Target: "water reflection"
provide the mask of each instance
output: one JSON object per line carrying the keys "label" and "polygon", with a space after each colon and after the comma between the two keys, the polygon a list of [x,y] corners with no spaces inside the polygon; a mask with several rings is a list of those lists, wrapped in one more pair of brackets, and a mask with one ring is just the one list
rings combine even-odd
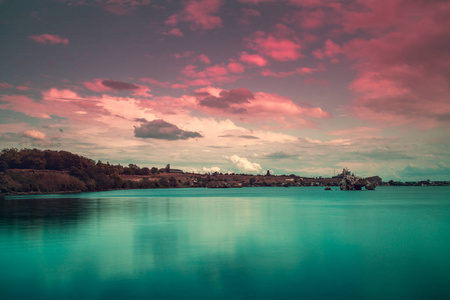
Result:
{"label": "water reflection", "polygon": [[[436,197],[432,203],[408,196],[408,202],[398,200],[401,194],[391,197],[389,202],[374,198],[374,193],[329,194],[316,189],[300,190],[305,194],[295,193],[290,189],[254,189],[254,194],[231,192],[228,198],[223,190],[211,197],[200,191],[184,191],[185,197],[180,196],[181,191],[169,191],[153,196],[137,190],[134,198],[131,192],[106,194],[89,194],[85,197],[12,199],[0,199],[0,271],[0,295],[2,299],[24,299],[33,298],[56,299],[240,299],[314,299],[420,299],[427,295],[437,299],[450,294],[444,287],[449,279],[447,254],[450,250],[450,237],[449,204],[442,198]],[[359,199],[338,198],[342,197],[363,197]]]}

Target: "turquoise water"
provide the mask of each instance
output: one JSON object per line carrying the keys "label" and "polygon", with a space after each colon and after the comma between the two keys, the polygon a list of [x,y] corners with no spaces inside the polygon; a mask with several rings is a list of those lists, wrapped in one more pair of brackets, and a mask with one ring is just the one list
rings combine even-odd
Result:
{"label": "turquoise water", "polygon": [[0,198],[0,299],[278,299],[450,299],[450,187],[379,187],[374,191],[325,191],[321,188],[269,188],[135,190],[59,195]]}

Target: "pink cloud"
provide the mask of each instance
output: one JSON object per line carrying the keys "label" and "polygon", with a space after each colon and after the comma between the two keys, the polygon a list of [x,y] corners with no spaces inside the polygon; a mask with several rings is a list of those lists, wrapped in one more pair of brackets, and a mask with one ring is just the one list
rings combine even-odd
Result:
{"label": "pink cloud", "polygon": [[176,89],[180,89],[188,87],[188,85],[184,84],[173,84],[172,83],[171,88]]}
{"label": "pink cloud", "polygon": [[224,76],[228,74],[228,72],[227,68],[224,67],[219,65],[215,65],[215,66],[210,67],[205,70],[208,77],[217,77]]}
{"label": "pink cloud", "polygon": [[220,83],[233,82],[237,79],[236,75],[229,75],[228,66],[222,65],[216,65],[206,68],[203,70],[199,70],[197,66],[193,65],[186,65],[180,72],[187,77],[195,79],[193,80],[189,79],[185,80],[184,84],[191,86],[208,85],[215,83]]}
{"label": "pink cloud", "polygon": [[261,12],[255,9],[253,9],[245,8],[241,10],[242,12],[243,17],[247,18],[250,17],[259,17],[261,16]]}
{"label": "pink cloud", "polygon": [[179,53],[171,54],[171,56],[177,59],[190,57],[194,55],[196,53],[193,51],[186,51],[182,53]]}
{"label": "pink cloud", "polygon": [[201,72],[197,71],[198,67],[194,65],[187,65],[182,69],[181,73],[188,77],[206,77],[206,73],[205,72]]}
{"label": "pink cloud", "polygon": [[215,89],[211,92],[205,89],[196,92],[197,105],[197,109],[204,113],[211,115],[226,116],[245,122],[254,122],[267,125],[272,124],[282,124],[295,127],[310,126],[313,124],[310,120],[304,119],[305,117],[318,118],[331,118],[330,114],[318,107],[302,107],[296,104],[291,99],[274,94],[265,93],[261,92],[257,93],[253,93],[244,88],[239,88],[228,91],[222,90],[218,93]]}
{"label": "pink cloud", "polygon": [[172,35],[180,37],[183,37],[184,35],[182,31],[178,28],[174,28],[169,31],[164,33],[164,34],[168,35]]}
{"label": "pink cloud", "polygon": [[227,66],[229,72],[234,73],[243,73],[245,69],[243,65],[239,63],[235,62],[230,62]]}
{"label": "pink cloud", "polygon": [[[367,9],[362,12],[345,12],[346,19],[344,25],[344,30],[351,31],[361,27],[371,33],[371,37],[354,39],[342,46],[342,53],[353,60],[357,73],[356,79],[348,86],[355,93],[355,98],[352,104],[353,113],[360,118],[372,120],[382,123],[386,126],[411,124],[418,127],[434,127],[450,120],[450,87],[448,81],[450,54],[450,19],[446,17],[450,14],[450,3],[437,1],[430,2],[416,1],[409,3],[398,1],[366,1]],[[392,11],[386,9],[381,4],[386,4]],[[376,21],[381,22],[380,26],[376,27]]]}
{"label": "pink cloud", "polygon": [[17,86],[16,89],[23,91],[28,91],[31,89],[29,87],[25,86]]}
{"label": "pink cloud", "polygon": [[154,95],[150,94],[151,90],[149,87],[142,85],[138,85],[139,88],[134,91],[132,95],[136,97],[154,97],[152,96]]}
{"label": "pink cloud", "polygon": [[239,22],[246,25],[250,24],[249,18],[260,17],[261,15],[261,14],[258,10],[246,8],[243,8],[241,11],[241,20],[240,18]]}
{"label": "pink cloud", "polygon": [[261,55],[255,54],[249,54],[246,52],[241,52],[239,60],[241,61],[251,65],[255,65],[261,67],[266,65],[267,64],[267,60],[263,57]]}
{"label": "pink cloud", "polygon": [[324,26],[326,22],[326,18],[327,16],[323,9],[317,9],[315,10],[306,10],[308,11],[303,10],[295,14],[294,17],[301,28],[307,30],[312,30],[320,28]]}
{"label": "pink cloud", "polygon": [[188,0],[185,4],[185,6],[182,11],[172,15],[166,20],[166,24],[174,26],[181,22],[187,22],[191,23],[190,30],[210,30],[222,26],[222,22],[221,18],[217,14],[219,10],[222,5],[222,0]]}
{"label": "pink cloud", "polygon": [[284,72],[274,72],[269,69],[265,69],[260,73],[264,76],[269,76],[279,78],[283,78],[295,75],[301,75],[310,74],[317,71],[319,69],[314,68],[302,67],[303,68],[298,68],[292,71]]}
{"label": "pink cloud", "polygon": [[327,6],[332,4],[336,0],[289,0],[289,2],[290,4],[302,7],[310,7],[308,8],[314,7]]}
{"label": "pink cloud", "polygon": [[320,59],[326,58],[324,57],[329,57],[329,58],[333,57],[338,54],[341,53],[341,47],[337,44],[332,41],[333,40],[328,39],[325,43],[324,48],[313,51],[313,55],[317,58]]}
{"label": "pink cloud", "polygon": [[39,35],[29,36],[32,40],[38,43],[47,44],[62,44],[67,45],[69,42],[70,41],[66,38],[62,38],[62,37],[58,35],[46,34],[41,34],[43,35]]}
{"label": "pink cloud", "polygon": [[211,62],[210,58],[207,55],[203,54],[198,54],[197,56],[195,51],[184,51],[186,52],[171,54],[170,56],[175,58],[178,59],[184,58],[190,60],[188,61],[195,62],[200,61],[206,64],[210,64]]}
{"label": "pink cloud", "polygon": [[247,45],[249,48],[256,51],[260,54],[271,58],[278,61],[283,61],[296,60],[303,55],[300,53],[301,47],[299,40],[294,36],[292,36],[292,31],[284,25],[278,24],[272,33],[266,33],[262,31],[256,31],[253,35],[246,39]]}
{"label": "pink cloud", "polygon": [[[147,86],[143,85],[138,85],[126,82],[119,81],[115,80],[106,79],[96,79],[91,82],[83,82],[83,85],[88,89],[92,91],[99,92],[115,92],[132,91],[134,96],[139,97],[151,97],[154,95],[150,94],[151,89]],[[152,80],[151,78],[142,78],[141,81],[146,82],[157,84],[161,86],[167,86],[167,84]]]}
{"label": "pink cloud", "polygon": [[205,54],[202,54],[198,55],[198,60],[204,62],[206,64],[210,64],[211,62],[210,58],[206,55]]}
{"label": "pink cloud", "polygon": [[3,83],[0,83],[0,90],[13,88],[14,86],[9,84],[5,82],[1,82]]}
{"label": "pink cloud", "polygon": [[185,81],[185,85],[192,86],[202,86],[211,85],[213,82],[211,80],[207,79],[197,79],[193,80],[187,80]]}
{"label": "pink cloud", "polygon": [[99,92],[104,92],[112,90],[106,86],[105,87],[102,83],[103,79],[94,79],[94,81],[90,82],[83,82],[83,85],[88,89],[92,91]]}
{"label": "pink cloud", "polygon": [[0,109],[6,109],[20,112],[33,117],[47,119],[51,119],[52,115],[63,117],[70,119],[77,119],[77,112],[87,110],[98,113],[100,111],[96,100],[86,99],[81,97],[76,93],[70,90],[59,90],[54,88],[43,92],[42,95],[43,100],[37,101],[28,97],[20,95],[14,95],[10,96],[6,95],[0,96],[0,100],[4,103],[0,104]]}

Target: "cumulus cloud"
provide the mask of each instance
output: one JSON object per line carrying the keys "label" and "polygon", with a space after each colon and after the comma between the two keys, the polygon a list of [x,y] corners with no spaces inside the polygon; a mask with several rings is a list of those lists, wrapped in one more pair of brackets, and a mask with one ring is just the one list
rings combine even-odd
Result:
{"label": "cumulus cloud", "polygon": [[136,137],[144,138],[148,138],[168,140],[185,140],[185,139],[202,137],[201,133],[190,131],[185,131],[181,129],[175,125],[167,122],[161,119],[157,119],[152,121],[143,123],[137,127],[135,126],[134,132]]}
{"label": "cumulus cloud", "polygon": [[250,54],[246,52],[241,52],[240,57],[240,61],[244,62],[250,65],[255,65],[261,67],[266,65],[267,63],[267,58],[266,60],[263,56],[256,54]]}
{"label": "cumulus cloud", "polygon": [[251,162],[246,158],[242,158],[237,155],[233,155],[225,158],[229,159],[240,172],[259,173],[263,170],[260,164]]}
{"label": "cumulus cloud", "polygon": [[268,33],[261,31],[256,32],[246,39],[247,45],[249,48],[256,51],[263,56],[269,57],[277,61],[285,61],[296,60],[303,56],[300,52],[301,48],[300,41],[296,37],[294,31],[282,24],[277,24],[272,32]]}
{"label": "cumulus cloud", "polygon": [[37,130],[33,129],[31,130],[27,130],[23,131],[22,135],[25,137],[27,137],[36,140],[42,140],[42,141],[46,140],[46,134],[43,133]]}
{"label": "cumulus cloud", "polygon": [[243,73],[245,69],[243,65],[239,63],[235,62],[230,62],[227,66],[228,71],[232,73]]}
{"label": "cumulus cloud", "polygon": [[62,44],[67,45],[69,42],[70,41],[66,38],[62,38],[62,37],[58,35],[47,34],[43,34],[41,35],[33,35],[28,37],[32,39],[32,40],[38,43],[47,44]]}

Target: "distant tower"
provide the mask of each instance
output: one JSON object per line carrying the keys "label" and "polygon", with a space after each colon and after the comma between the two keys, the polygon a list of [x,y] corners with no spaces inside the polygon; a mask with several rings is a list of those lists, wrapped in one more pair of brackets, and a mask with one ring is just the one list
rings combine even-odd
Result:
{"label": "distant tower", "polygon": [[267,170],[266,176],[270,176],[271,174],[270,175],[270,170]]}

